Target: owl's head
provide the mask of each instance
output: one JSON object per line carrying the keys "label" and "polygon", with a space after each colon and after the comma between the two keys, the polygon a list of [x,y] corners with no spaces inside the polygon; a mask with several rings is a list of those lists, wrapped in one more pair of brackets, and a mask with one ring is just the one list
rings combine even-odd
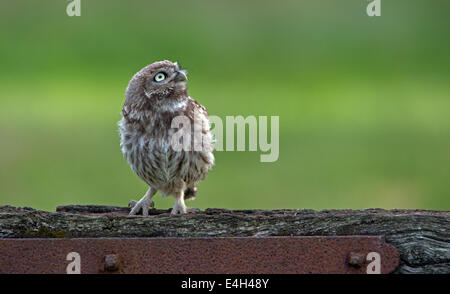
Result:
{"label": "owl's head", "polygon": [[188,97],[186,88],[187,76],[187,71],[180,69],[180,68],[177,62],[173,63],[167,60],[156,62],[145,67],[136,74],[129,83],[126,93],[126,97],[133,100],[140,99],[149,100],[154,103],[158,103],[168,99],[180,99]]}

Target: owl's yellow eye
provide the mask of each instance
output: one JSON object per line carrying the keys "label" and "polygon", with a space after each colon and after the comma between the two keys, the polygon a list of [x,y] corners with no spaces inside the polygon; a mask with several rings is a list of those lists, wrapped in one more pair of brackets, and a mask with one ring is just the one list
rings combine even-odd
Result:
{"label": "owl's yellow eye", "polygon": [[163,81],[166,77],[166,75],[164,73],[160,72],[161,73],[156,74],[154,78],[154,80],[157,82],[159,82]]}

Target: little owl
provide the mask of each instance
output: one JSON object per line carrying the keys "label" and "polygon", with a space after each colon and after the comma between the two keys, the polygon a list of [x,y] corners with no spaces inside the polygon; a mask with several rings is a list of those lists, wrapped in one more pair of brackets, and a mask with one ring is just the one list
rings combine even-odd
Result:
{"label": "little owl", "polygon": [[[150,187],[145,195],[138,201],[130,201],[131,210],[129,215],[134,215],[142,211],[142,215],[148,215],[148,207],[154,207],[154,203],[151,199],[158,190],[164,196],[174,196],[176,199],[171,214],[184,214],[192,210],[186,207],[184,200],[195,198],[197,189],[195,184],[204,179],[214,162],[213,149],[213,139],[211,133],[206,109],[189,96],[186,89],[187,75],[186,71],[179,68],[179,64],[168,61],[159,61],[145,67],[133,76],[126,90],[125,101],[122,111],[122,118],[119,124],[122,152],[132,169]],[[181,135],[182,139],[189,138],[193,139],[201,137],[201,148],[186,148],[178,149],[173,147],[174,135]],[[173,119],[182,116],[193,127],[173,127]]]}

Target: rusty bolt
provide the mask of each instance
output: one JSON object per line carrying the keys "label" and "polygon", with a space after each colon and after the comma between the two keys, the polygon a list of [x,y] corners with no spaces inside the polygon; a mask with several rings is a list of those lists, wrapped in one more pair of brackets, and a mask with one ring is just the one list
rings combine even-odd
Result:
{"label": "rusty bolt", "polygon": [[363,253],[357,252],[350,252],[347,259],[347,263],[351,266],[358,268],[359,268],[364,264],[365,260],[365,256]]}
{"label": "rusty bolt", "polygon": [[119,269],[120,265],[120,259],[118,255],[116,254],[109,254],[105,256],[104,261],[104,267],[105,271],[111,272],[116,271]]}

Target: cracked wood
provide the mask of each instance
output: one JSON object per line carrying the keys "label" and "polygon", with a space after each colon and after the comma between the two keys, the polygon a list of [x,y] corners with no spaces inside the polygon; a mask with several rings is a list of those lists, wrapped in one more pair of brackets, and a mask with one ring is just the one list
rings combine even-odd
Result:
{"label": "cracked wood", "polygon": [[387,243],[394,245],[400,253],[400,264],[395,273],[450,273],[450,212],[446,211],[369,209],[363,210],[326,210],[322,211],[306,210],[239,210],[211,209],[182,216],[170,216],[170,210],[149,210],[150,217],[127,216],[129,209],[124,207],[86,205],[80,206],[59,206],[56,212],[41,211],[30,208],[19,208],[8,206],[0,206],[0,238],[43,238],[124,237],[220,237],[255,236],[334,236],[357,235],[384,235]]}

